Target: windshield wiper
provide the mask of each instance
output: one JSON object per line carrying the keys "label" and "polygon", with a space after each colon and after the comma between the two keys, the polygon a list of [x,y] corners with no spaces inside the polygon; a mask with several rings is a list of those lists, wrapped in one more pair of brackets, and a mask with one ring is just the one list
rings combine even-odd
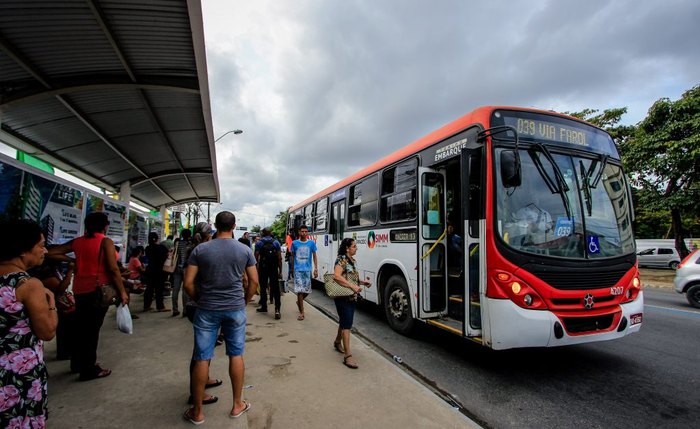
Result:
{"label": "windshield wiper", "polygon": [[[567,219],[571,219],[571,210],[567,194],[569,188],[564,179],[563,174],[546,146],[541,143],[538,143],[532,146],[541,151],[552,166],[557,184],[558,185],[555,193],[559,193],[567,215]],[[546,178],[545,182],[550,181],[549,175],[545,173]],[[540,174],[544,173],[540,170]]]}
{"label": "windshield wiper", "polygon": [[589,217],[592,215],[592,208],[591,187],[589,182],[592,172],[596,165],[597,161],[593,161],[591,167],[587,172],[583,164],[583,161],[579,160],[580,174],[582,179],[582,185],[586,208]]}

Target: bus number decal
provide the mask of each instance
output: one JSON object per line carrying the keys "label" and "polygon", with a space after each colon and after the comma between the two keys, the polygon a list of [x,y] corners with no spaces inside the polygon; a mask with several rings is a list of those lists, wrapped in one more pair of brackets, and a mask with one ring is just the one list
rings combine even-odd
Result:
{"label": "bus number decal", "polygon": [[555,227],[555,237],[564,237],[572,235],[573,231],[573,221],[568,218],[558,217]]}
{"label": "bus number decal", "polygon": [[622,295],[623,293],[624,288],[621,286],[617,286],[619,287],[611,287],[610,290],[610,294],[614,296],[618,295]]}

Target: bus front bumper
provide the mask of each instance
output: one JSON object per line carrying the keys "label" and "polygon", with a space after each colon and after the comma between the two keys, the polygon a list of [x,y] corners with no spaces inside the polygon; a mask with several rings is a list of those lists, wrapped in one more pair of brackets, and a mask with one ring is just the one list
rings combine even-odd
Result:
{"label": "bus front bumper", "polygon": [[620,317],[616,319],[616,324],[611,329],[597,332],[570,334],[564,327],[563,321],[550,311],[528,310],[518,306],[508,299],[495,299],[487,298],[488,320],[484,320],[484,341],[495,350],[524,347],[551,347],[577,344],[621,338],[631,333],[638,332],[642,325],[643,305],[643,291],[640,291],[636,299],[630,302],[619,305]]}

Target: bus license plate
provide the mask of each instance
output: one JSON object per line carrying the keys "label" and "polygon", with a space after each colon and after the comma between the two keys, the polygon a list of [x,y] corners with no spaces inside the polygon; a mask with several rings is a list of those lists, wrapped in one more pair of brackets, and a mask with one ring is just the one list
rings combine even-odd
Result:
{"label": "bus license plate", "polygon": [[630,324],[633,325],[639,324],[642,323],[642,319],[643,317],[642,313],[637,313],[639,314],[634,314],[630,316]]}

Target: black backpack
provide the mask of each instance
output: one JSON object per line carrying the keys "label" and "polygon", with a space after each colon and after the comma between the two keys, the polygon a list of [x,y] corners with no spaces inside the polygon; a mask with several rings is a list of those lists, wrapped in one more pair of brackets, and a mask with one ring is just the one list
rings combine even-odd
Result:
{"label": "black backpack", "polygon": [[258,250],[259,256],[259,260],[260,268],[266,269],[271,268],[277,268],[278,258],[277,254],[277,250],[274,244],[274,240],[271,239],[267,240],[263,240],[257,245],[261,248]]}

